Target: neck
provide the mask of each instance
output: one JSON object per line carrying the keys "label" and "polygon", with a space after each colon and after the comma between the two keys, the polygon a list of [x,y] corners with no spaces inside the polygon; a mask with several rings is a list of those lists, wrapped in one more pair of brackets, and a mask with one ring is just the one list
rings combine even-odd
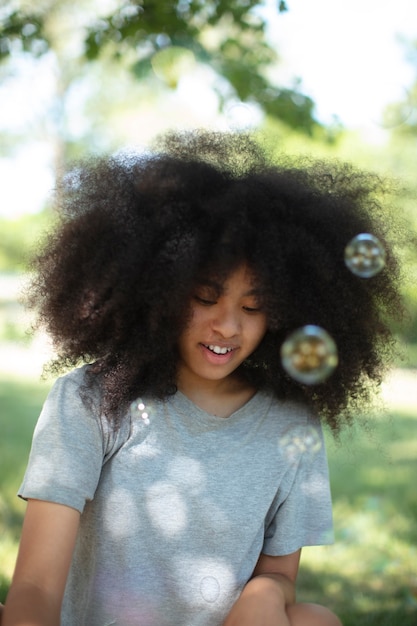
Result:
{"label": "neck", "polygon": [[218,381],[192,381],[189,376],[185,377],[179,374],[177,384],[177,388],[193,402],[197,406],[207,412],[218,417],[226,418],[246,404],[255,393],[256,389],[252,387],[245,381],[235,375]]}

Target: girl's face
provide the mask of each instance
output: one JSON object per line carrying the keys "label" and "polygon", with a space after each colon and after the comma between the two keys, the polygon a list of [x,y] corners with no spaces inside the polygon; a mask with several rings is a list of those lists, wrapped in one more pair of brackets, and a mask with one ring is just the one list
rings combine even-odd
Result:
{"label": "girl's face", "polygon": [[180,338],[178,347],[180,355],[179,374],[181,381],[190,384],[207,386],[214,383],[222,381],[231,375],[236,369],[259,345],[267,330],[267,318],[259,303],[259,299],[253,276],[249,269],[244,265],[231,273],[223,284],[212,282],[200,285],[192,297],[190,322]]}

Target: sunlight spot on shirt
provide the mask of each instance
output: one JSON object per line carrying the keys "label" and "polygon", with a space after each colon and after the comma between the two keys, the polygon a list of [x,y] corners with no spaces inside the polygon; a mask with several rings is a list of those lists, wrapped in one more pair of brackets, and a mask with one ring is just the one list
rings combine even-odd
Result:
{"label": "sunlight spot on shirt", "polygon": [[301,487],[302,492],[308,495],[308,496],[317,498],[319,500],[326,499],[326,497],[328,486],[325,482],[321,473],[317,472],[312,472],[309,476],[305,478]]}
{"label": "sunlight spot on shirt", "polygon": [[108,522],[106,530],[118,539],[122,539],[130,535],[132,531],[132,525],[135,525],[137,530],[139,524],[139,520],[135,503],[134,498],[131,492],[123,488],[117,488],[112,491],[104,504],[106,514],[104,518]]}
{"label": "sunlight spot on shirt", "polygon": [[176,484],[180,484],[188,489],[192,489],[193,494],[200,491],[205,481],[200,462],[194,459],[184,456],[180,456],[171,461],[168,471],[168,475]]}
{"label": "sunlight spot on shirt", "polygon": [[153,444],[149,441],[140,442],[129,446],[128,453],[134,457],[144,458],[154,458],[162,454],[161,450],[158,446]]}
{"label": "sunlight spot on shirt", "polygon": [[168,482],[159,481],[151,486],[148,491],[146,498],[146,502],[147,508],[152,524],[160,530],[163,535],[169,538],[175,537],[183,532],[187,525],[187,506],[184,499],[175,486]]}

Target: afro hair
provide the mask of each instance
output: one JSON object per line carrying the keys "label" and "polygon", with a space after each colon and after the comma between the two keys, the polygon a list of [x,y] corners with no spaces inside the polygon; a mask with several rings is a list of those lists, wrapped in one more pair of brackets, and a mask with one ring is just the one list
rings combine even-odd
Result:
{"label": "afro hair", "polygon": [[[278,163],[250,134],[194,131],[168,134],[159,139],[151,152],[142,154],[122,153],[108,157],[94,157],[76,165],[63,177],[56,194],[59,219],[33,263],[34,275],[28,301],[53,339],[57,352],[56,369],[90,362],[89,385],[102,381],[104,413],[117,425],[130,401],[145,394],[163,397],[175,393],[178,357],[177,342],[187,323],[190,299],[197,285],[209,275],[224,278],[241,263],[246,263],[256,275],[268,321],[268,332],[256,352],[241,366],[241,374],[258,388],[269,388],[277,397],[304,399],[334,431],[370,400],[395,354],[390,322],[402,316],[398,263],[390,242],[397,237],[393,223],[381,201],[384,184],[377,176],[355,170],[351,165],[282,158]],[[304,385],[292,379],[281,365],[280,346],[291,331],[310,323],[326,329],[338,345],[339,365],[326,381],[316,385]],[[368,280],[352,274],[343,262],[346,243],[360,233],[373,233],[382,243],[386,252],[386,267],[376,276]]]}

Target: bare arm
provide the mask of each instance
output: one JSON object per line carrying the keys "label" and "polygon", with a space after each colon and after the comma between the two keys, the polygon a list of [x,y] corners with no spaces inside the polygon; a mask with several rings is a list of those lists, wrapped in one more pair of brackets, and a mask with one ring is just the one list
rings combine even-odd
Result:
{"label": "bare arm", "polygon": [[275,557],[261,554],[252,577],[243,590],[241,595],[233,607],[225,621],[224,626],[266,626],[287,626],[289,623],[285,608],[295,602],[295,583],[298,571],[301,549],[293,554]]}
{"label": "bare arm", "polygon": [[62,601],[79,525],[80,513],[70,507],[38,500],[29,500],[23,526],[19,551],[12,583],[7,599],[1,626],[59,626]]}

